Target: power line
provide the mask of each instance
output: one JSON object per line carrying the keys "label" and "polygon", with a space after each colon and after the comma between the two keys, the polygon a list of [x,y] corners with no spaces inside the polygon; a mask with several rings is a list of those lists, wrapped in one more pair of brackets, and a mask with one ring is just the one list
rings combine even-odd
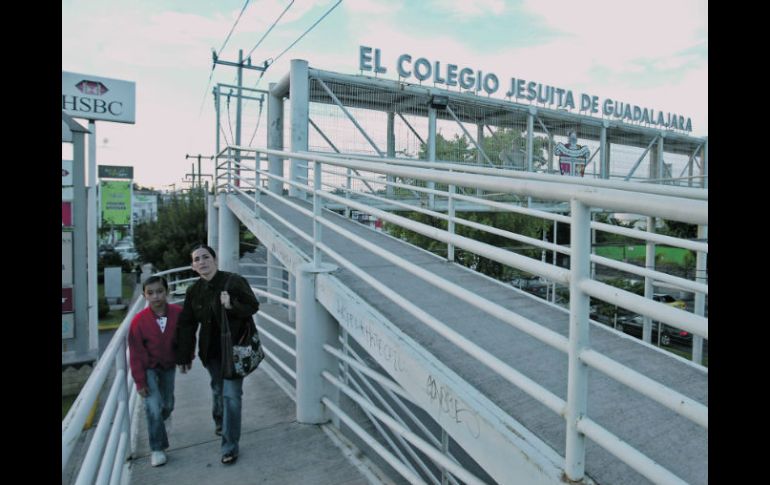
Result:
{"label": "power line", "polygon": [[[342,2],[342,0],[338,0],[336,4],[334,5],[320,18],[308,29],[302,34],[288,47],[281,52],[277,57],[273,58],[269,58],[265,61],[266,69],[271,65],[277,61],[278,59],[295,45],[308,33],[314,28],[327,16]],[[255,90],[264,76],[264,71],[263,71],[254,87]]]}
{"label": "power line", "polygon": [[257,43],[249,52],[246,57],[248,58],[272,30],[280,20],[293,4],[295,0],[292,0],[289,4],[273,23],[267,31]]}
{"label": "power line", "polygon": [[235,21],[223,44],[218,53],[217,56],[221,53],[224,48],[229,40],[234,30],[242,16],[249,3],[250,0],[246,0],[246,1],[238,17]]}
{"label": "power line", "polygon": [[258,118],[255,129],[247,146],[251,146],[251,144],[258,130],[263,110],[263,103],[264,102],[260,101],[259,109]]}
{"label": "power line", "polygon": [[[230,100],[231,94],[227,94],[227,116],[228,126],[230,131],[231,139],[234,139],[232,127],[231,123],[230,104]],[[232,89],[231,92],[232,94]]]}
{"label": "power line", "polygon": [[277,61],[278,59],[295,45],[308,33],[314,28],[342,2],[342,0],[338,0],[336,4],[333,6],[319,19],[307,30],[301,35],[288,47],[272,60],[274,61],[271,64]]}
{"label": "power line", "polygon": [[[246,0],[246,1],[226,38],[223,43],[218,53],[213,54],[215,60],[221,53],[225,47],[238,23],[242,16],[250,1],[251,0]],[[204,93],[200,107],[199,112],[199,117],[201,113],[205,103],[206,95],[209,89],[213,75],[216,66],[216,62],[212,63],[212,67],[208,81]]]}

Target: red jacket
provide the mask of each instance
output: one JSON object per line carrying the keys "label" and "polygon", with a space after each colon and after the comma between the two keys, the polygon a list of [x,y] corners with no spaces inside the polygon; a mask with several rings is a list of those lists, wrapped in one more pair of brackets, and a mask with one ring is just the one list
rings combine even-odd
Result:
{"label": "red jacket", "polygon": [[128,334],[128,346],[130,354],[129,362],[132,375],[136,384],[137,391],[147,387],[146,378],[146,369],[159,367],[164,369],[173,368],[175,364],[175,337],[178,318],[182,310],[181,306],[169,302],[167,313],[167,320],[165,331],[161,331],[154,314],[149,306],[136,314],[131,323]]}

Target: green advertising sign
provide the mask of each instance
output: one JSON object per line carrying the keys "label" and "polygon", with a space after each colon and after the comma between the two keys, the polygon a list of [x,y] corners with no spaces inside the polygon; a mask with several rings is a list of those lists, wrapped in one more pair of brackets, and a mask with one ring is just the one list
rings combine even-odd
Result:
{"label": "green advertising sign", "polygon": [[98,174],[99,178],[108,178],[129,179],[133,179],[133,166],[120,166],[98,165]]}
{"label": "green advertising sign", "polygon": [[131,219],[131,191],[132,189],[130,181],[101,181],[100,186],[101,208],[103,224],[122,225],[130,225]]}

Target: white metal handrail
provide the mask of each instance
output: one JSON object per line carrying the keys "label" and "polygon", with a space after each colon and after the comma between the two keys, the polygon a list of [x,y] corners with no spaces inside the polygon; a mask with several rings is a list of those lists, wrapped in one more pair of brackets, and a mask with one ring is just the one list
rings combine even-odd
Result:
{"label": "white metal handrail", "polygon": [[[144,305],[144,301],[140,298],[132,306],[92,371],[90,375],[62,422],[62,472],[67,466],[76,443],[82,433],[83,427],[100,394],[101,390],[113,367],[116,369],[108,397],[96,426],[95,432],[81,465],[76,481],[78,485],[92,482],[98,470],[100,483],[111,476],[119,477],[121,468],[113,467],[114,463],[122,462],[126,455],[128,440],[116,433],[126,433],[128,428],[132,378],[127,369],[126,350],[126,336],[131,319]],[[113,437],[108,444],[106,439],[110,436],[118,436],[118,442]],[[102,456],[107,446],[109,453]],[[116,421],[114,427],[112,422],[113,416]],[[117,471],[118,475],[114,475],[112,471]]]}
{"label": "white metal handrail", "polygon": [[[699,200],[681,199],[667,195],[645,193],[625,194],[619,190],[629,185],[610,181],[602,187],[579,188],[563,182],[534,180],[499,180],[483,175],[450,173],[411,167],[396,167],[357,160],[344,160],[303,152],[297,153],[247,148],[274,156],[305,159],[314,164],[314,186],[303,185],[268,173],[262,173],[313,195],[313,211],[288,203],[313,219],[315,228],[324,226],[342,234],[346,232],[320,215],[320,200],[325,199],[371,214],[432,238],[466,248],[484,256],[571,286],[576,298],[582,294],[586,303],[588,295],[624,306],[708,339],[708,320],[591,280],[585,276],[578,277],[565,270],[555,271],[542,265],[514,257],[496,248],[394,215],[321,190],[320,164],[325,163],[350,168],[454,185],[473,186],[534,197],[571,201],[574,215],[575,206],[587,214],[587,208],[593,206],[699,224],[708,224],[707,204]],[[599,444],[607,443],[609,432],[582,416],[571,390],[569,401],[564,401],[492,356],[368,275],[319,239],[320,230],[315,229],[312,236],[302,235],[313,244],[315,262],[322,252],[371,285],[388,298],[556,413],[568,419],[568,430],[579,431],[590,422],[589,431],[598,437]],[[706,407],[654,381],[641,379],[636,383],[629,369],[591,350],[587,342],[575,344],[571,335],[567,350],[564,337],[552,337],[518,321],[518,326],[531,334],[537,334],[562,351],[567,351],[571,361],[582,361],[633,388],[707,428],[708,424]],[[567,460],[568,476],[581,475],[584,448],[574,448],[569,439],[584,440],[577,435],[568,433]],[[632,453],[620,453],[620,457],[646,475],[655,474],[648,459],[639,460],[640,453],[634,449]],[[579,327],[585,330],[588,324],[588,309],[587,303],[574,306],[572,313]],[[574,260],[591,261],[590,253],[581,245],[581,253],[571,254]],[[588,382],[581,376],[581,383],[573,382],[570,376],[570,389],[577,385],[584,397]],[[592,225],[586,216],[581,221],[585,226],[572,231],[582,236]],[[344,236],[374,252],[378,251],[348,232]],[[410,266],[392,255],[386,256],[382,256],[401,266]],[[451,286],[441,281],[430,281],[443,289]],[[707,249],[707,245],[694,243],[698,250]],[[408,268],[414,274],[420,273],[415,268]],[[707,290],[707,284],[695,289]],[[429,281],[432,277],[419,275]]]}

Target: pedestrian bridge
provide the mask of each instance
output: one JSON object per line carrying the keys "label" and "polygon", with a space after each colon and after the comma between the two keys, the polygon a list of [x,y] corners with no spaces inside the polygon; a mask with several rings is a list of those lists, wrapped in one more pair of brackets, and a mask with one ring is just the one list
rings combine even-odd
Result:
{"label": "pedestrian bridge", "polygon": [[[150,469],[143,419],[125,357],[126,324],[144,302],[136,302],[62,424],[62,469],[76,467],[77,483],[166,483],[170,480],[189,483],[375,483],[623,484],[708,482],[708,369],[650,344],[650,322],[659,321],[693,334],[696,348],[709,336],[702,303],[709,291],[704,272],[694,281],[657,271],[652,261],[643,268],[591,254],[591,231],[609,232],[655,245],[686,248],[698,254],[698,268],[705,269],[708,241],[682,239],[592,221],[592,210],[619,211],[707,226],[707,190],[604,180],[585,180],[501,170],[493,175],[465,166],[430,168],[395,159],[378,162],[310,153],[231,147],[222,152],[216,199],[209,206],[209,232],[216,230],[220,268],[248,274],[262,302],[257,322],[268,359],[245,383],[241,457],[234,467],[221,467],[211,419],[207,377],[198,360],[190,375],[177,374],[177,399],[168,465]],[[696,294],[695,312],[684,311],[605,284],[592,277],[597,264]],[[567,227],[569,244],[537,239],[462,217],[458,201]],[[589,306],[599,300],[646,316],[644,340],[636,339],[589,319]],[[548,300],[540,299],[473,270],[490,263],[542,278],[552,289]],[[430,252],[349,219],[350,210],[365,213],[432,241]],[[307,181],[289,180],[261,168],[268,155],[307,164]],[[264,262],[238,262],[238,220],[256,236],[265,252]],[[85,453],[71,464],[86,417],[102,388],[105,402]],[[481,231],[528,246],[529,252],[484,242]],[[441,222],[431,224],[396,215],[393,210],[414,210]],[[290,188],[275,190],[275,181]]]}

